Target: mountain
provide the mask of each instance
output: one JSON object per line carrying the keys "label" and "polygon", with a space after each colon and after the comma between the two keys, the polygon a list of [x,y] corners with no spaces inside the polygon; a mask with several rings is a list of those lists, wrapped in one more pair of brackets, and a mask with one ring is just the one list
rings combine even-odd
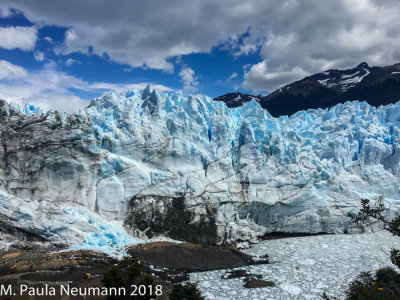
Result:
{"label": "mountain", "polygon": [[226,103],[228,107],[232,108],[241,106],[242,105],[247,102],[249,102],[253,99],[254,99],[258,102],[261,100],[259,99],[263,96],[256,96],[248,94],[237,92],[233,93],[230,93],[217,97],[212,100],[217,101],[221,101]]}
{"label": "mountain", "polygon": [[0,100],[0,240],[0,248],[17,243],[37,242],[68,245],[72,247],[112,252],[121,247],[151,238],[162,237],[206,244],[242,241],[256,242],[258,237],[270,232],[297,232],[306,233],[333,232],[337,233],[355,230],[349,223],[346,213],[358,209],[361,197],[373,200],[382,199],[395,210],[400,196],[399,186],[400,138],[400,103],[375,108],[364,102],[347,102],[328,109],[303,111],[291,117],[273,118],[254,100],[232,109],[209,98],[183,97],[180,93],[161,95],[147,88],[143,91],[133,90],[126,93],[109,93],[92,101],[88,107],[76,114],[43,113],[31,107],[28,114]]}
{"label": "mountain", "polygon": [[[267,110],[272,116],[291,115],[301,110],[324,108],[331,107],[339,103],[354,100],[365,101],[371,105],[376,107],[396,102],[400,100],[400,64],[395,64],[391,66],[381,67],[370,67],[367,63],[363,62],[353,69],[343,70],[330,70],[315,74],[280,88],[267,96],[255,96],[258,100],[263,108]],[[216,98],[213,100],[224,101],[230,107],[235,107],[238,105],[232,105],[234,97],[241,97],[240,93],[228,94]],[[249,101],[253,96],[246,94],[243,98],[242,103]]]}

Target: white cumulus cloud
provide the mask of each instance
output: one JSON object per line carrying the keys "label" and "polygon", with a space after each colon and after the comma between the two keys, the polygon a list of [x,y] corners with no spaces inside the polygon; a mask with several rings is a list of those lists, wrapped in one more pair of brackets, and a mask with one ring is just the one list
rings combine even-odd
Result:
{"label": "white cumulus cloud", "polygon": [[184,86],[184,90],[191,91],[196,91],[199,84],[198,79],[197,81],[197,76],[195,76],[195,73],[193,69],[189,67],[183,67],[179,73],[180,78],[181,76],[181,81],[183,82]]}
{"label": "white cumulus cloud", "polygon": [[74,64],[80,64],[80,62],[81,61],[70,58],[68,58],[65,63],[66,66],[68,67]]}
{"label": "white cumulus cloud", "polygon": [[15,65],[9,62],[4,60],[0,60],[0,80],[4,80],[17,79],[25,77],[28,73],[28,71],[24,68],[20,66]]}
{"label": "white cumulus cloud", "polygon": [[[257,91],[267,90],[272,91],[281,86],[303,78],[307,75],[333,68],[341,69],[354,67],[363,61],[373,65],[382,66],[400,62],[400,32],[397,27],[397,20],[400,13],[400,2],[392,1],[365,0],[355,1],[348,0],[328,1],[294,1],[283,1],[269,12],[265,24],[260,24],[260,28],[265,28],[265,35],[266,39],[260,51],[262,61],[252,66],[249,70],[245,71],[243,87]],[[250,37],[255,39],[260,36],[250,33]]]}
{"label": "white cumulus cloud", "polygon": [[[89,105],[89,99],[84,99],[78,96],[75,91],[71,91],[71,89],[100,95],[107,91],[113,90],[118,91],[125,91],[133,88],[144,89],[149,83],[120,84],[116,83],[98,82],[91,83],[61,71],[54,62],[47,63],[43,68],[38,71],[29,72],[25,69],[4,60],[0,60],[0,99],[2,99],[22,105],[28,102],[41,107],[44,110],[52,109],[61,111],[74,112]],[[150,85],[160,92],[171,91],[171,89],[162,85]]]}
{"label": "white cumulus cloud", "polygon": [[77,52],[89,54],[88,47],[93,46],[93,53],[101,56],[105,53],[114,61],[118,63],[127,64],[131,67],[146,67],[170,72],[174,71],[174,64],[168,59],[180,55],[210,52],[213,47],[230,36],[247,31],[249,21],[259,9],[263,1],[258,1],[250,5],[241,2],[205,0],[203,1],[185,0],[160,1],[156,0],[138,1],[123,0],[118,1],[118,5],[110,5],[110,1],[106,0],[66,1],[54,1],[2,0],[0,7],[12,7],[23,12],[29,20],[40,25],[49,24],[69,28],[65,36],[64,44],[56,48],[57,53],[66,54]]}
{"label": "white cumulus cloud", "polygon": [[[346,68],[355,66],[364,60],[371,65],[387,65],[400,61],[400,30],[398,30],[398,20],[400,13],[400,2],[393,0],[341,0],[331,1],[297,0],[268,1],[262,0],[235,1],[227,0],[182,0],[160,1],[154,0],[140,1],[120,0],[117,5],[111,5],[108,0],[33,1],[25,0],[3,0],[0,4],[2,10],[12,7],[23,12],[28,19],[39,26],[50,24],[67,28],[64,43],[56,48],[58,54],[65,55],[75,52],[103,56],[106,52],[112,61],[128,65],[132,68],[139,67],[156,69],[172,72],[174,68],[173,58],[182,55],[200,53],[208,53],[216,46],[229,50],[234,57],[252,54],[259,54],[260,60],[244,71],[243,87],[255,90],[272,90],[291,81],[299,79],[306,74],[311,74],[329,68]],[[15,43],[15,41],[4,42],[0,37],[0,44]],[[93,52],[87,50],[92,46]]]}
{"label": "white cumulus cloud", "polygon": [[306,77],[309,73],[300,67],[296,66],[289,70],[284,67],[281,69],[274,69],[270,70],[268,67],[268,62],[265,60],[252,66],[249,72],[246,72],[244,76],[244,81],[243,88],[250,89],[256,92],[265,91],[272,91],[283,84],[292,82],[302,78]]}
{"label": "white cumulus cloud", "polygon": [[34,27],[13,26],[11,27],[0,27],[0,47],[10,50],[17,48],[21,49],[26,51],[34,49],[37,39],[37,29]]}
{"label": "white cumulus cloud", "polygon": [[234,79],[238,76],[238,73],[237,72],[233,72],[228,78],[227,81],[230,81]]}
{"label": "white cumulus cloud", "polygon": [[34,53],[34,57],[36,61],[43,61],[44,59],[45,58],[43,53],[39,51],[37,51]]}

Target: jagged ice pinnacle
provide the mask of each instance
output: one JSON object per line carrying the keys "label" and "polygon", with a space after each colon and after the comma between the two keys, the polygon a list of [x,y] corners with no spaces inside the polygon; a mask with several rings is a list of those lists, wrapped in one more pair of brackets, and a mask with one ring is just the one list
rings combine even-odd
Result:
{"label": "jagged ice pinnacle", "polygon": [[383,199],[388,207],[397,207],[400,197],[399,188],[400,103],[374,108],[363,102],[347,102],[328,109],[301,111],[290,117],[274,118],[254,100],[238,108],[229,109],[223,102],[214,102],[210,98],[184,97],[179,93],[161,95],[147,87],[144,91],[133,90],[126,93],[112,92],[93,100],[87,108],[76,114],[43,113],[36,108],[27,106],[28,115],[4,102],[0,103],[1,138],[0,161],[0,220],[22,230],[34,233],[50,241],[98,247],[111,247],[120,243],[124,245],[149,237],[165,235],[175,239],[210,243],[242,241],[256,241],[257,236],[273,231],[300,232],[331,232],[340,233],[351,229],[346,213],[358,207],[360,198],[374,200]]}

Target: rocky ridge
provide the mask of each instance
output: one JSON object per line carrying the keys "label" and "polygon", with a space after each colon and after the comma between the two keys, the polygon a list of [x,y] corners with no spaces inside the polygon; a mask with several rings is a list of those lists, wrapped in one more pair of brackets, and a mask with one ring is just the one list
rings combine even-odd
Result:
{"label": "rocky ridge", "polygon": [[308,76],[300,80],[286,85],[265,96],[260,95],[254,96],[237,92],[235,93],[229,93],[215,98],[216,101],[223,101],[230,107],[236,107],[240,106],[254,98],[273,116],[278,117],[284,115],[291,115],[302,110],[324,108],[332,107],[340,103],[353,100],[364,101],[375,107],[395,103],[400,100],[400,63],[383,67],[371,67],[364,62],[353,68],[344,70],[332,69]]}

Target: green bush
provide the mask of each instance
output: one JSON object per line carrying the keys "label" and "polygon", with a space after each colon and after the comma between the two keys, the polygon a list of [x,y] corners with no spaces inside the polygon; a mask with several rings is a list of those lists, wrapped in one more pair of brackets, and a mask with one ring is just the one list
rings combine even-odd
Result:
{"label": "green bush", "polygon": [[[383,299],[387,300],[396,299],[400,299],[400,276],[392,267],[388,267],[377,270],[374,279],[370,273],[362,273],[351,283],[347,292],[347,299],[355,299],[359,300],[368,299]],[[369,199],[361,199],[361,208],[357,214],[353,213],[349,213],[348,216],[354,221],[358,223],[364,223],[372,220],[382,222],[387,230],[396,236],[400,236],[400,216],[393,219],[389,220],[386,215],[385,207],[382,201],[378,201],[371,207]],[[396,249],[392,249],[390,254],[391,262],[398,267],[400,267],[400,250]]]}
{"label": "green bush", "polygon": [[104,272],[103,277],[103,283],[105,287],[117,287],[115,288],[130,286],[131,282],[135,282],[136,279],[140,276],[142,271],[142,267],[139,262],[137,258],[128,257],[124,257],[121,261],[119,261],[117,265],[111,267],[108,271]]}
{"label": "green bush", "polygon": [[114,266],[112,266],[109,270],[103,273],[103,282],[104,286],[108,288],[113,287],[122,287],[124,286],[123,281],[123,275],[122,268],[118,265]]}
{"label": "green bush", "polygon": [[399,281],[399,274],[391,267],[380,268],[376,273],[376,278],[377,282],[383,283],[394,282]]}
{"label": "green bush", "polygon": [[370,272],[362,273],[350,284],[349,288],[346,292],[347,298],[345,299],[352,300],[395,300],[400,299],[400,280],[399,275],[394,269],[390,267],[386,267],[378,270],[375,275],[375,277],[372,276]]}
{"label": "green bush", "polygon": [[[108,299],[133,299],[146,300],[153,299],[156,297],[150,294],[150,290],[154,293],[155,289],[155,285],[153,277],[142,272],[143,270],[142,266],[137,258],[129,257],[125,257],[116,265],[111,267],[110,269],[103,273],[103,285],[108,288],[112,287],[119,288],[125,288],[128,294],[124,297],[120,296],[109,296]],[[135,285],[138,286],[143,285],[147,287],[151,286],[151,288],[147,289],[146,295],[142,296],[130,296],[131,285]]]}
{"label": "green bush", "polygon": [[202,296],[195,283],[186,283],[185,285],[179,284],[175,285],[172,291],[169,296],[170,300],[205,300]]}

